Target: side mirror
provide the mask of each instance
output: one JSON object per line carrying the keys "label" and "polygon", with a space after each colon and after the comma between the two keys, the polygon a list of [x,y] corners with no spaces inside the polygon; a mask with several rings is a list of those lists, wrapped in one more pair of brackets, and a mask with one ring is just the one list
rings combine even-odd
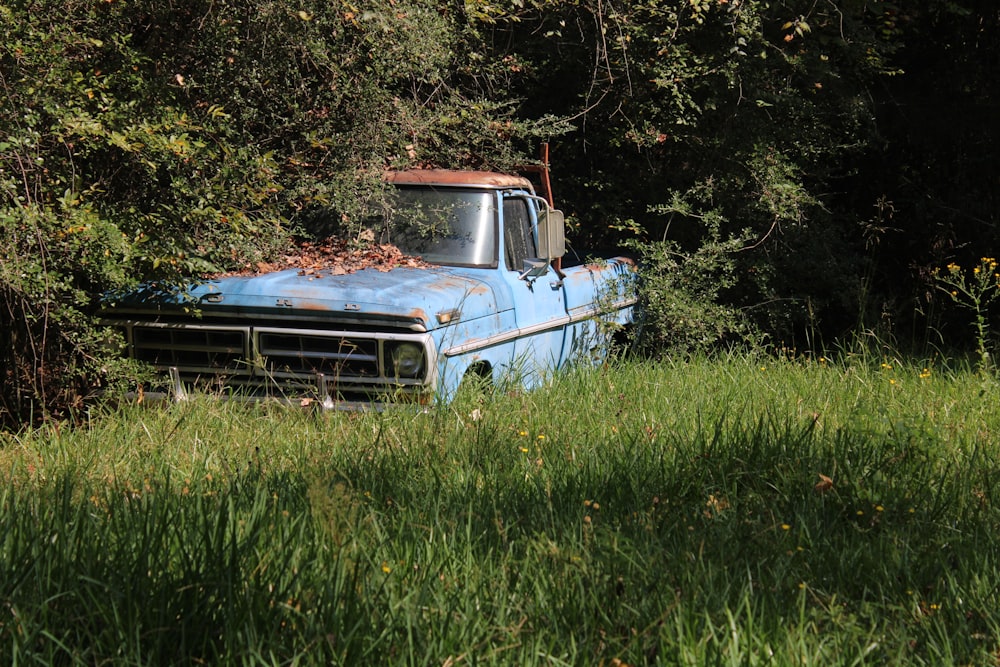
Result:
{"label": "side mirror", "polygon": [[538,216],[538,250],[540,257],[550,260],[560,258],[566,253],[565,234],[565,224],[564,215],[562,211],[549,208],[547,205],[540,208]]}

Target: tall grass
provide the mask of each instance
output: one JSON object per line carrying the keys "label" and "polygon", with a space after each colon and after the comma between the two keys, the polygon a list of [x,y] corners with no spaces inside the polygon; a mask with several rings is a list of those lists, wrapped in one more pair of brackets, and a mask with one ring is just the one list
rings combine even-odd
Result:
{"label": "tall grass", "polygon": [[428,413],[316,414],[197,401],[158,411],[125,409],[97,417],[90,428],[9,436],[0,449],[0,470],[5,471],[0,507],[0,658],[16,664],[818,664],[996,664],[1000,645],[998,465],[999,390],[979,373],[846,357],[836,361],[735,357],[656,364],[633,363],[563,374],[540,391],[489,396],[471,391]]}

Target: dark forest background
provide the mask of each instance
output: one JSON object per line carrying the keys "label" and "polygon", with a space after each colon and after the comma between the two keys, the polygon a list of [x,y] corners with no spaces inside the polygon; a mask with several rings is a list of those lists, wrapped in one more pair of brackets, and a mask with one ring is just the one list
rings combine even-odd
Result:
{"label": "dark forest background", "polygon": [[533,0],[438,2],[407,0],[281,2],[268,0],[1,0],[0,15],[0,421],[8,425],[71,414],[94,389],[131,378],[136,371],[118,359],[118,342],[93,320],[101,295],[148,279],[175,281],[182,276],[252,265],[281,253],[334,209],[346,234],[384,169],[417,166],[509,170],[537,158],[540,144],[548,142],[557,204],[568,213],[572,246],[581,252],[623,245],[643,261],[644,347],[658,354],[680,354],[724,344],[754,344],[817,353],[866,341],[918,356],[973,350],[986,344],[977,316],[991,324],[1000,185],[997,157],[1000,54],[1000,8],[984,0],[885,2],[873,0]]}

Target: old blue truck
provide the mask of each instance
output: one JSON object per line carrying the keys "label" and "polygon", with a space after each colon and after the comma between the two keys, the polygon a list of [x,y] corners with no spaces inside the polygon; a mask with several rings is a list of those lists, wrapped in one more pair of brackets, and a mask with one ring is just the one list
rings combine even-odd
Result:
{"label": "old blue truck", "polygon": [[163,376],[163,385],[144,390],[146,399],[183,398],[195,387],[233,398],[270,397],[333,409],[397,402],[426,404],[450,398],[468,376],[532,387],[552,371],[576,361],[603,359],[616,332],[632,323],[635,300],[633,263],[625,257],[591,258],[572,264],[567,260],[563,214],[537,193],[528,178],[500,173],[426,169],[386,173],[388,203],[370,225],[372,237],[421,260],[385,271],[372,268],[340,273],[292,268],[258,275],[234,275],[196,282],[181,296],[141,289],[108,305],[103,318],[123,331],[129,356],[149,364]]}

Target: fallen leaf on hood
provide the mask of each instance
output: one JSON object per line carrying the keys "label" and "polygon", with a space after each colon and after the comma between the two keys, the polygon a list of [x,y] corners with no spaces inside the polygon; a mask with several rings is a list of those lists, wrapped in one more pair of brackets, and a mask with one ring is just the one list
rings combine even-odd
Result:
{"label": "fallen leaf on hood", "polygon": [[349,274],[363,269],[372,268],[382,272],[387,272],[399,267],[414,268],[424,268],[432,266],[417,256],[404,255],[398,247],[390,244],[372,245],[359,248],[351,248],[346,240],[334,238],[328,238],[320,241],[302,241],[294,248],[294,252],[289,252],[274,262],[259,262],[252,267],[248,267],[242,270],[206,275],[205,278],[217,278],[227,276],[246,276],[259,275],[287,269],[299,269],[299,275],[320,278],[323,274],[336,276]]}

